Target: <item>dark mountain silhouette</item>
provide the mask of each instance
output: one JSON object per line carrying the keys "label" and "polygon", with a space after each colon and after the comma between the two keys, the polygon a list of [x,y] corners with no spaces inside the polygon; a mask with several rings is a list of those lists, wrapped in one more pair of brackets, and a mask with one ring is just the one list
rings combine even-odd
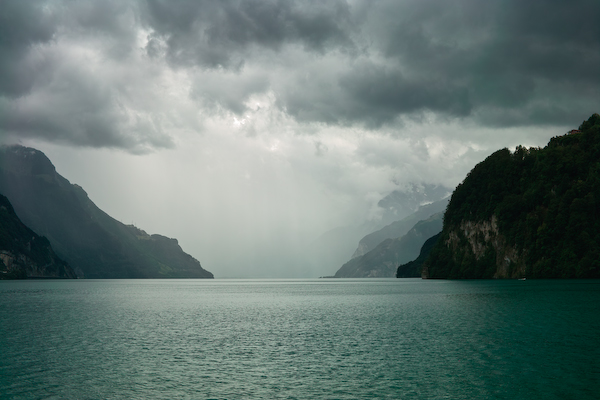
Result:
{"label": "dark mountain silhouette", "polygon": [[514,152],[504,149],[497,151],[475,167],[453,193],[444,218],[443,232],[423,267],[423,277],[435,278],[600,278],[600,115],[594,114],[577,129],[565,135],[552,138],[545,148],[526,148],[519,146]]}
{"label": "dark mountain silhouette", "polygon": [[21,222],[8,199],[0,194],[0,279],[48,278],[76,278],[76,274],[66,262],[62,260],[55,254],[46,238],[38,235]]}
{"label": "dark mountain silhouette", "polygon": [[0,190],[11,202],[16,213],[23,222],[37,233],[46,237],[58,255],[70,264],[79,277],[92,278],[213,278],[212,274],[202,268],[198,261],[183,251],[176,240],[159,235],[151,235],[131,225],[125,225],[106,214],[95,205],[80,186],[72,184],[60,175],[47,157],[41,151],[20,146],[5,146],[0,148]]}
{"label": "dark mountain silhouette", "polygon": [[396,273],[396,278],[405,278],[422,277],[422,268],[423,264],[428,258],[430,253],[433,248],[437,243],[441,234],[441,232],[437,234],[426,240],[421,249],[418,257],[414,260],[404,264],[398,266]]}

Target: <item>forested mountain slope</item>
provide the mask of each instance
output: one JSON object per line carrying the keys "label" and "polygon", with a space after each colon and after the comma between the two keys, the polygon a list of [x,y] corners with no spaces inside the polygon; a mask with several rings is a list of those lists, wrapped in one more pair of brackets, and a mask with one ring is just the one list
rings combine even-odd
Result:
{"label": "forested mountain slope", "polygon": [[442,235],[423,266],[423,277],[431,278],[600,278],[600,115],[594,114],[579,127],[579,131],[553,138],[545,148],[530,148],[518,147],[514,152],[504,149],[497,151],[475,167],[455,190],[445,213]]}
{"label": "forested mountain slope", "polygon": [[415,260],[399,265],[396,271],[396,278],[407,278],[422,277],[422,267],[424,263],[428,258],[430,253],[433,248],[437,243],[441,235],[441,231],[439,233],[427,239],[421,248],[419,255]]}

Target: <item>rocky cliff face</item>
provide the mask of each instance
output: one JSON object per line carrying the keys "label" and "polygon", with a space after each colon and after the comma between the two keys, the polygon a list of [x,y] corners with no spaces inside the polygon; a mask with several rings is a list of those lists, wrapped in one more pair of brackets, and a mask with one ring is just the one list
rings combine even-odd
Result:
{"label": "rocky cliff face", "polygon": [[[470,253],[467,257],[471,257],[477,262],[481,261],[490,254],[496,255],[491,261],[495,267],[495,271],[491,278],[520,278],[526,276],[526,267],[525,263],[526,255],[524,250],[518,249],[516,245],[509,245],[505,237],[499,232],[497,216],[493,215],[491,219],[487,221],[462,221],[457,229],[453,229],[448,232],[448,238],[444,243],[456,254],[460,254],[460,246],[467,242]],[[427,272],[426,270],[423,277],[427,277]]]}
{"label": "rocky cliff face", "polygon": [[0,279],[48,278],[77,278],[71,267],[54,253],[47,239],[38,235],[22,223],[16,215],[12,206],[6,197],[0,195]]}
{"label": "rocky cliff face", "polygon": [[518,146],[514,152],[504,149],[497,151],[475,167],[453,193],[444,217],[444,227],[440,237],[423,266],[423,278],[600,278],[600,178],[600,115],[594,114],[580,126],[576,133],[553,137],[545,148],[526,148]]}

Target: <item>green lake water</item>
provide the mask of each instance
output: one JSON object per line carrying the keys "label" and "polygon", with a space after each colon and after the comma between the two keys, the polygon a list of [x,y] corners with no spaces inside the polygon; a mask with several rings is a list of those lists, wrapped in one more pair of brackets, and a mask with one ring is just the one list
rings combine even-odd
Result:
{"label": "green lake water", "polygon": [[440,281],[412,279],[313,280],[142,280],[0,281],[0,399],[543,399],[600,399],[600,281]]}

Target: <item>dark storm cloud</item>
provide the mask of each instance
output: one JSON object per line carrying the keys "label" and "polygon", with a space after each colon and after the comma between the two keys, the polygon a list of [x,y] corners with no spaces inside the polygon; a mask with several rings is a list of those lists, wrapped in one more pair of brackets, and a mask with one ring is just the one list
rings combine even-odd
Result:
{"label": "dark storm cloud", "polygon": [[[346,53],[328,53],[335,61],[327,64],[321,71],[304,71],[301,64],[297,70],[290,70],[283,84],[273,86],[280,108],[302,122],[317,121],[335,125],[361,124],[372,129],[406,116],[417,116],[426,110],[445,117],[470,118],[483,125],[497,127],[547,124],[554,125],[569,125],[600,108],[598,94],[600,83],[600,26],[596,22],[600,14],[600,2],[585,0],[565,3],[560,1],[539,2],[462,0],[453,2],[441,1],[368,2],[351,4],[349,20],[359,25],[346,30],[344,37],[354,41],[352,47],[361,51]],[[235,58],[239,64],[252,58],[247,55],[236,58],[231,55],[253,45],[280,47],[285,43],[284,35],[275,35],[271,42],[264,37],[259,38],[241,23],[232,29],[245,31],[245,35],[231,35],[245,39],[239,42],[229,39],[225,56],[229,62]],[[223,19],[222,32],[234,21]],[[325,25],[348,27],[337,20]],[[337,18],[339,14],[331,13],[324,17]]]}
{"label": "dark storm cloud", "polygon": [[49,80],[43,88],[39,88],[33,93],[11,101],[0,97],[0,119],[3,131],[21,138],[42,138],[46,140],[84,146],[99,147],[114,147],[127,149],[133,152],[145,152],[157,147],[173,147],[172,139],[161,131],[160,124],[147,117],[127,113],[117,99],[118,95],[113,89],[96,80],[85,71],[81,71],[71,66],[61,66],[52,70],[57,76]]}
{"label": "dark storm cloud", "polygon": [[127,107],[124,97],[129,82],[119,78],[119,64],[128,62],[136,41],[137,29],[133,9],[118,2],[81,2],[1,1],[0,6],[0,130],[3,138],[36,138],[82,146],[123,148],[133,152],[146,152],[158,147],[173,147],[172,138],[161,130],[160,126],[146,111],[138,112]]}
{"label": "dark storm cloud", "polygon": [[348,33],[352,26],[350,7],[344,2],[339,0],[325,1],[259,0],[205,1],[173,1],[147,0],[145,10],[146,23],[154,31],[148,46],[149,55],[155,55],[160,41],[165,42],[167,58],[175,65],[188,65],[193,64],[209,68],[239,69],[249,55],[248,51],[255,47],[277,51],[287,44],[298,44],[310,51],[324,53],[333,48],[352,49],[353,45]]}
{"label": "dark storm cloud", "polygon": [[[186,87],[171,91],[186,94],[206,116],[216,109],[240,115],[247,111],[247,103],[253,95],[269,94],[277,108],[300,122],[316,122],[344,126],[356,125],[373,129],[430,112],[439,117],[463,120],[490,127],[541,125],[573,125],[600,109],[600,3],[596,0],[557,1],[475,0],[350,1],[280,0],[176,1],[157,0],[80,2],[76,1],[0,1],[0,132],[18,137],[36,137],[95,147],[119,147],[134,151],[174,145],[172,138],[161,129],[160,114],[177,114],[175,103],[163,98],[160,88],[171,83],[168,79],[157,84],[154,79],[175,69],[189,77]],[[170,125],[181,126],[181,118]]]}
{"label": "dark storm cloud", "polygon": [[418,77],[414,78],[408,77],[396,66],[388,67],[366,62],[340,74],[332,88],[320,83],[304,86],[304,90],[290,90],[280,93],[280,105],[290,114],[303,121],[317,121],[333,124],[362,123],[369,128],[377,128],[396,119],[398,115],[409,114],[425,110],[438,111],[464,117],[469,114],[471,109],[466,89],[456,83],[435,78]]}
{"label": "dark storm cloud", "polygon": [[350,68],[340,68],[333,87],[317,82],[314,86],[298,80],[293,91],[288,88],[279,93],[279,105],[300,120],[315,120],[333,124],[362,122],[368,127],[375,128],[401,117],[431,111],[439,115],[461,118],[469,117],[481,124],[496,127],[544,124],[569,125],[600,109],[600,24],[596,23],[600,15],[600,1],[502,1],[484,2],[472,0],[451,1],[374,2],[361,29],[368,44],[369,61],[363,62],[348,62]]}
{"label": "dark storm cloud", "polygon": [[15,97],[27,92],[31,89],[38,73],[38,68],[26,62],[28,51],[31,47],[51,41],[56,28],[53,16],[45,11],[42,3],[15,1],[1,1],[0,6],[0,95]]}
{"label": "dark storm cloud", "polygon": [[101,1],[88,1],[80,2],[66,1],[55,8],[55,13],[60,13],[62,29],[68,29],[70,37],[84,37],[102,47],[106,57],[124,62],[128,62],[128,57],[136,50],[139,19],[137,6],[132,2],[116,0],[105,0]]}
{"label": "dark storm cloud", "polygon": [[[394,60],[433,92],[445,97],[443,91],[436,90],[435,86],[464,92],[467,97],[455,96],[458,102],[472,104],[472,112],[483,124],[504,125],[516,125],[549,122],[572,123],[573,114],[588,115],[593,109],[580,110],[581,102],[577,100],[584,96],[593,108],[600,106],[597,96],[589,94],[600,90],[600,25],[596,23],[600,15],[600,3],[596,1],[501,1],[487,2],[465,0],[452,2],[438,1],[388,3],[375,10],[370,22],[381,50],[388,60]],[[466,108],[449,100],[444,111],[452,115],[460,115]],[[426,109],[443,112],[444,108],[434,102],[423,105]],[[504,112],[508,115],[504,119],[498,116]]]}
{"label": "dark storm cloud", "polygon": [[45,45],[56,43],[58,34],[67,34],[101,38],[101,42],[108,48],[109,55],[117,55],[131,50],[136,29],[129,20],[122,18],[129,12],[134,11],[118,2],[55,2],[4,0],[0,2],[0,95],[17,97],[28,93],[41,76],[47,75],[48,69],[52,68],[51,64],[44,60],[45,56],[40,50]]}

